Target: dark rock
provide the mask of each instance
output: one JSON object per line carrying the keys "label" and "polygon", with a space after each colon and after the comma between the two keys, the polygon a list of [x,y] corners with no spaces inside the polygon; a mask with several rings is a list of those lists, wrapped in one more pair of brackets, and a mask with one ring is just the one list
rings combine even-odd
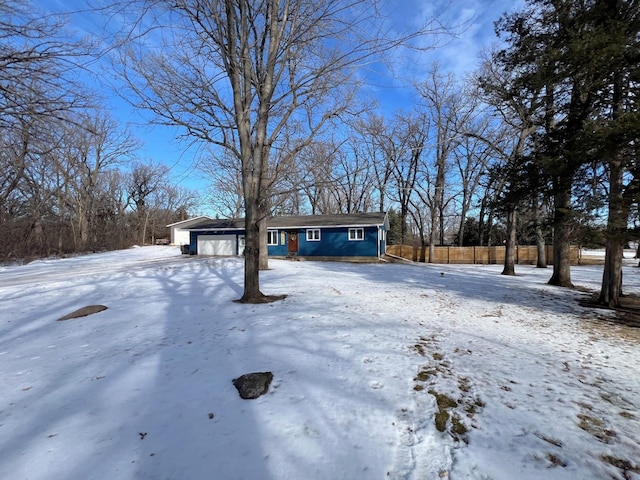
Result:
{"label": "dark rock", "polygon": [[257,372],[253,373],[245,374],[233,380],[234,385],[238,391],[241,398],[246,399],[254,399],[266,393],[273,378],[273,374],[270,372]]}
{"label": "dark rock", "polygon": [[94,314],[107,309],[107,307],[103,305],[88,305],[90,306],[83,307],[77,310],[58,319],[58,321],[62,321],[70,319],[82,317]]}

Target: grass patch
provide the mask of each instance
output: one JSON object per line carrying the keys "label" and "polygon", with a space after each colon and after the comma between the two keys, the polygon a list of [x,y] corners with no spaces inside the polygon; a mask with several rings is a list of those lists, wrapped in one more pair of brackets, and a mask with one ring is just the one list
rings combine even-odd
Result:
{"label": "grass patch", "polygon": [[577,415],[580,420],[578,427],[589,433],[602,443],[611,444],[617,436],[615,432],[606,428],[603,420],[589,415],[581,414]]}
{"label": "grass patch", "polygon": [[471,387],[469,383],[469,381],[467,377],[459,377],[458,380],[458,388],[463,392],[467,393],[470,391]]}
{"label": "grass patch", "polygon": [[471,402],[465,403],[465,407],[464,409],[467,414],[468,417],[473,418],[474,415],[481,409],[485,406],[485,403],[479,398],[477,396],[475,400]]}
{"label": "grass patch", "polygon": [[444,394],[440,394],[440,393],[434,390],[430,390],[427,392],[434,396],[439,409],[442,410],[449,408],[454,408],[458,406],[458,404],[455,400],[448,396]]}
{"label": "grass patch", "polygon": [[533,434],[542,440],[555,446],[559,448],[562,448],[563,446],[562,442],[546,435],[536,432]]}
{"label": "grass patch", "polygon": [[451,432],[463,440],[468,430],[464,424],[458,416],[454,415],[452,418]]}
{"label": "grass patch", "polygon": [[462,440],[466,442],[466,437],[467,429],[458,415],[451,415],[448,410],[458,408],[458,402],[452,398],[446,395],[431,389],[427,392],[434,396],[438,407],[438,411],[434,417],[435,426],[438,431],[443,432],[447,431],[450,422],[449,434],[457,440]]}
{"label": "grass patch", "polygon": [[437,374],[437,370],[433,368],[425,367],[423,367],[414,378],[414,381],[426,382],[427,381],[432,377],[436,375]]}
{"label": "grass patch", "polygon": [[426,355],[426,352],[424,346],[421,344],[415,344],[413,347],[413,348],[419,355],[424,356]]}
{"label": "grass patch", "polygon": [[555,467],[559,466],[561,467],[565,467],[568,465],[557,456],[553,454],[549,453],[546,456],[547,460],[551,463],[551,467]]}
{"label": "grass patch", "polygon": [[602,461],[622,470],[625,473],[632,472],[640,475],[640,466],[637,464],[633,464],[629,461],[608,455],[602,455],[601,458]]}
{"label": "grass patch", "polygon": [[440,411],[435,414],[435,423],[436,429],[440,432],[445,432],[449,418],[449,413],[446,411]]}
{"label": "grass patch", "polygon": [[[425,390],[434,397],[437,406],[437,410],[434,415],[435,428],[440,432],[446,432],[456,441],[468,442],[467,435],[469,428],[465,423],[464,418],[473,418],[478,411],[486,405],[478,398],[470,394],[473,388],[470,378],[456,375],[449,362],[445,361],[445,355],[438,351],[438,346],[433,344],[437,338],[420,337],[418,342],[411,346],[412,350],[425,357],[430,355],[433,359],[433,364],[422,366],[413,379],[416,383],[413,388],[417,393]],[[453,396],[441,393],[436,389],[435,385],[439,384],[439,380],[452,385],[453,390],[458,389],[460,394],[460,399],[456,400]],[[470,349],[462,352],[457,348],[455,353],[471,354]]]}

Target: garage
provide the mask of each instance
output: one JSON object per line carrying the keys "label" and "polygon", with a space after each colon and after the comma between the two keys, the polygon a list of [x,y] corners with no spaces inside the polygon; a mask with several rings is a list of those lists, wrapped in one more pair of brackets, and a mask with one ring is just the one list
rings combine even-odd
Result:
{"label": "garage", "polygon": [[197,253],[200,255],[211,255],[222,256],[226,255],[231,256],[236,255],[236,235],[199,235],[197,238]]}
{"label": "garage", "polygon": [[200,216],[198,217],[181,221],[167,225],[170,230],[171,244],[181,246],[190,244],[190,230],[200,225],[212,222],[214,219],[208,216]]}

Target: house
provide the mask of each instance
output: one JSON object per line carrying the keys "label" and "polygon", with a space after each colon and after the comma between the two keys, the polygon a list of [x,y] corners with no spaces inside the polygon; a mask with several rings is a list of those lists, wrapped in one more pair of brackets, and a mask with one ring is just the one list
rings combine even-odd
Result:
{"label": "house", "polygon": [[190,244],[190,233],[188,229],[195,226],[208,223],[214,220],[212,217],[206,216],[200,216],[177,222],[167,225],[170,230],[170,244],[182,246]]}
{"label": "house", "polygon": [[[328,260],[366,260],[379,258],[386,253],[386,233],[389,227],[388,217],[386,213],[360,213],[355,214],[292,216],[280,216],[272,217],[267,220],[267,234],[268,256],[277,258],[292,257]],[[208,222],[199,222],[187,228],[190,234],[189,253],[203,255],[243,255],[245,240],[244,219],[215,219]]]}

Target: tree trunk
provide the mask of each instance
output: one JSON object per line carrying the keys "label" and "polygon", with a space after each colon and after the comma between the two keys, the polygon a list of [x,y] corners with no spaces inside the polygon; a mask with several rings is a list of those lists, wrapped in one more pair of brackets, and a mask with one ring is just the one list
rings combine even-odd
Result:
{"label": "tree trunk", "polygon": [[435,258],[435,243],[436,233],[438,229],[438,217],[436,209],[432,209],[431,214],[431,230],[429,236],[429,252],[428,263],[433,263]]}
{"label": "tree trunk", "polygon": [[462,226],[459,228],[458,237],[458,245],[459,247],[463,247],[464,245],[464,238],[465,230],[464,226]]}
{"label": "tree trunk", "polygon": [[516,234],[517,230],[516,226],[517,218],[517,213],[515,207],[511,206],[507,216],[507,238],[505,247],[505,258],[503,271],[500,273],[503,275],[515,275],[515,263],[516,241]]}
{"label": "tree trunk", "polygon": [[259,214],[259,208],[256,201],[245,197],[245,250],[244,273],[244,291],[243,296],[237,301],[240,303],[262,303],[265,297],[260,290],[259,273],[259,240],[260,235],[258,222]]}
{"label": "tree trunk", "polygon": [[536,227],[536,239],[537,259],[536,268],[547,268],[546,251],[546,246],[545,239],[541,228],[538,224]]}
{"label": "tree trunk", "polygon": [[607,238],[604,269],[600,295],[598,303],[611,307],[618,307],[621,293],[622,277],[622,263],[628,214],[628,210],[625,206],[623,191],[623,177],[624,169],[622,160],[618,158],[610,163],[609,209],[607,227]]}
{"label": "tree trunk", "polygon": [[87,250],[88,246],[88,232],[89,228],[88,224],[87,213],[85,209],[85,201],[79,201],[77,208],[77,219],[78,231],[77,233],[79,238],[76,239],[76,250],[80,249],[79,250],[83,252]]}
{"label": "tree trunk", "polygon": [[269,270],[268,255],[268,250],[267,227],[267,217],[266,212],[261,210],[260,218],[258,222],[259,234],[259,270]]}
{"label": "tree trunk", "polygon": [[546,249],[546,244],[541,224],[541,210],[537,194],[534,198],[535,230],[537,253],[537,259],[536,268],[547,268]]}
{"label": "tree trunk", "polygon": [[554,231],[553,254],[553,272],[548,284],[565,287],[572,287],[570,267],[570,244],[571,222],[571,190],[572,184],[570,175],[564,175],[555,179],[554,212],[553,227]]}
{"label": "tree trunk", "polygon": [[[620,306],[620,297],[622,293],[622,263],[627,230],[627,225],[631,203],[625,201],[624,175],[625,171],[625,163],[622,156],[619,152],[614,152],[609,162],[609,206],[607,226],[607,238],[604,269],[601,290],[598,303],[614,308]],[[623,76],[617,71],[614,75],[613,102],[613,121],[618,120],[624,108],[623,99]],[[610,7],[613,11],[613,15],[616,15],[616,8],[612,3]]]}

